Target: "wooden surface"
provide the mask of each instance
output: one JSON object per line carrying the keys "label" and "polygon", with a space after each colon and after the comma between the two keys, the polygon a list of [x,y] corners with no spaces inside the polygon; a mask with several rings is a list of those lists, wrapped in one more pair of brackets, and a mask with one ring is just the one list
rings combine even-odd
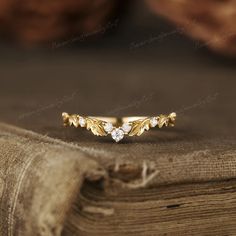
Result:
{"label": "wooden surface", "polygon": [[[34,131],[38,135],[0,124],[1,150],[1,231],[8,235],[31,235],[34,231],[39,235],[73,235],[218,235],[236,235],[235,213],[236,141],[236,128],[235,124],[236,110],[236,68],[234,62],[218,58],[202,50],[198,50],[185,39],[172,40],[170,38],[130,51],[131,42],[142,41],[149,33],[141,36],[135,33],[135,38],[119,38],[119,48],[99,48],[102,44],[93,49],[76,49],[75,53],[59,51],[47,53],[30,52],[24,53],[4,49],[1,59],[0,100],[1,122]],[[176,111],[178,116],[176,128],[150,131],[138,138],[129,137],[117,145],[110,137],[99,138],[86,131],[62,127],[61,111],[90,115],[113,115],[117,116],[157,114]],[[36,155],[39,149],[45,151]],[[131,31],[126,29],[123,33]]]}

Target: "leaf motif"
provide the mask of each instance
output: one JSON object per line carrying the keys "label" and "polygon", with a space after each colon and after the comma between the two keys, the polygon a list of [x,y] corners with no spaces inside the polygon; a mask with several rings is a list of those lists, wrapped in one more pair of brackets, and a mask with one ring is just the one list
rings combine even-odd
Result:
{"label": "leaf motif", "polygon": [[169,117],[169,126],[173,127],[175,123],[176,117],[176,113],[172,112],[168,117]]}
{"label": "leaf motif", "polygon": [[69,117],[70,117],[68,113],[64,112],[63,111],[62,116],[64,126],[67,126],[68,125]]}
{"label": "leaf motif", "polygon": [[158,127],[161,128],[165,125],[166,126],[168,126],[169,118],[168,117],[164,115],[160,115],[158,121]]}
{"label": "leaf motif", "polygon": [[132,127],[130,133],[129,131],[129,136],[136,136],[134,135],[140,136],[145,130],[149,130],[150,126],[150,120],[151,119],[147,118],[143,120],[139,120],[132,122]]}
{"label": "leaf motif", "polygon": [[87,126],[87,130],[91,130],[94,135],[99,136],[107,136],[107,134],[105,130],[104,129],[103,125],[103,121],[97,119],[91,118],[86,118]]}
{"label": "leaf motif", "polygon": [[69,118],[68,122],[70,126],[73,125],[76,127],[80,126],[79,125],[79,121],[77,115],[71,115]]}
{"label": "leaf motif", "polygon": [[176,113],[172,112],[174,113],[169,114],[168,116],[166,115],[160,115],[158,118],[158,124],[159,128],[162,128],[164,126],[174,126],[175,121],[176,117]]}

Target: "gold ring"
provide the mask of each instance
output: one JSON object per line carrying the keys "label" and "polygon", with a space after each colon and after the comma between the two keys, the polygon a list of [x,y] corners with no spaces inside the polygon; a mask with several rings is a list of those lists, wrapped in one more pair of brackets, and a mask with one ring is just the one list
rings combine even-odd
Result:
{"label": "gold ring", "polygon": [[117,142],[123,139],[125,135],[132,136],[139,136],[146,130],[156,127],[161,128],[164,126],[169,126],[173,127],[175,123],[176,117],[176,113],[173,112],[168,115],[163,115],[148,117],[143,116],[135,117],[134,116],[117,118],[118,117],[83,116],[76,114],[69,114],[63,111],[62,115],[64,126],[70,126],[86,128],[87,130],[91,130],[92,133],[97,136],[106,136],[110,134],[113,139]]}

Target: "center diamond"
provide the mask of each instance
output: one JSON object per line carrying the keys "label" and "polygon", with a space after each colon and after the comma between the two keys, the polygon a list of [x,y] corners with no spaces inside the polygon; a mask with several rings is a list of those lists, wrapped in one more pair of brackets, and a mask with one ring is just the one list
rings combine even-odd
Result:
{"label": "center diamond", "polygon": [[117,142],[118,142],[123,139],[124,135],[124,131],[119,128],[115,128],[111,133],[112,138]]}

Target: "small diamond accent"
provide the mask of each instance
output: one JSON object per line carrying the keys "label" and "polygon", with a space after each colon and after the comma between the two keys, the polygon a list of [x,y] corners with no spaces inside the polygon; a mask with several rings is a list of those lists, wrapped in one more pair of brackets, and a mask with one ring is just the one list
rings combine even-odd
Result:
{"label": "small diamond accent", "polygon": [[150,123],[151,127],[155,127],[158,123],[157,118],[156,117],[152,117],[150,120]]}
{"label": "small diamond accent", "polygon": [[81,127],[85,127],[86,123],[86,121],[83,117],[79,117],[79,123]]}
{"label": "small diamond accent", "polygon": [[107,133],[110,133],[113,129],[113,127],[112,123],[108,122],[106,124],[105,122],[104,129]]}
{"label": "small diamond accent", "polygon": [[117,128],[115,129],[111,132],[111,134],[112,138],[117,142],[118,142],[123,139],[124,135],[124,131],[122,129],[118,128]]}
{"label": "small diamond accent", "polygon": [[122,129],[126,134],[130,132],[131,128],[131,125],[129,123],[125,123],[122,125]]}

